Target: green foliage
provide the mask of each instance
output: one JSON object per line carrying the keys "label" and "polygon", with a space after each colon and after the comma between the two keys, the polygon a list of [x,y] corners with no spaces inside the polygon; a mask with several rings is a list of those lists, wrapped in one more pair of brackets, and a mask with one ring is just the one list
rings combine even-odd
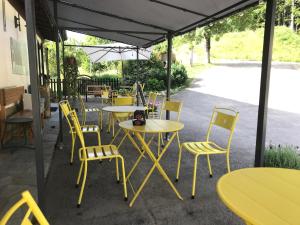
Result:
{"label": "green foliage", "polygon": [[186,68],[185,69],[184,65],[177,63],[173,63],[171,69],[172,72],[171,83],[172,88],[179,87],[185,84],[188,78]]}
{"label": "green foliage", "polygon": [[290,168],[291,169],[300,169],[300,159],[299,152],[295,147],[291,146],[282,146],[278,145],[280,146],[271,146],[267,149],[266,149],[264,157],[264,166],[267,167]]}
{"label": "green foliage", "polygon": [[104,79],[116,79],[120,78],[116,75],[110,74],[103,74],[100,76],[92,76],[92,78],[99,79],[97,78]]}
{"label": "green foliage", "polygon": [[65,57],[64,61],[64,69],[65,73],[64,82],[64,95],[69,96],[71,96],[75,98],[77,94],[77,83],[76,81],[78,77],[78,67],[77,62],[75,57]]}
{"label": "green foliage", "polygon": [[[263,27],[254,31],[249,30],[242,32],[237,32],[225,34],[222,39],[213,42],[212,53],[212,57],[216,59],[232,59],[251,60],[255,60],[260,61],[262,56],[263,36]],[[300,36],[287,27],[281,27],[275,27],[275,31],[273,49],[273,61],[300,62]]]}
{"label": "green foliage", "polygon": [[[147,61],[138,61],[138,65],[136,60],[128,61],[124,62],[123,68],[124,74],[124,83],[127,85],[131,85],[138,80],[143,83],[145,83],[145,90],[157,91],[161,91],[166,90],[167,82],[167,77],[166,70],[163,63],[154,57]],[[187,80],[187,72],[185,68],[182,64],[177,63],[173,63],[171,67],[171,82],[172,88],[175,88],[184,85]]]}

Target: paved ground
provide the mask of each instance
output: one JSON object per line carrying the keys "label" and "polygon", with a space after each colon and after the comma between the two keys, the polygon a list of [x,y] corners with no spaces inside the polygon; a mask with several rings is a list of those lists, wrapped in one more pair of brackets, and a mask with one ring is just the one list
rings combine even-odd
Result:
{"label": "paved ground", "polygon": [[[47,185],[47,214],[51,224],[114,224],[135,225],[150,224],[201,224],[206,225],[227,224],[243,224],[240,220],[227,209],[219,199],[216,192],[216,181],[226,172],[225,159],[221,156],[212,157],[212,165],[214,173],[214,178],[208,178],[207,162],[201,157],[199,162],[196,199],[190,200],[192,179],[192,157],[187,153],[183,155],[181,175],[180,181],[176,185],[184,197],[184,201],[179,201],[157,172],[152,176],[133,208],[129,208],[127,203],[123,201],[121,184],[116,184],[114,167],[114,163],[104,162],[100,164],[96,162],[89,166],[87,184],[81,208],[76,209],[76,203],[79,192],[74,185],[79,166],[78,161],[72,167],[68,164],[70,141],[69,135],[65,131],[65,149],[61,151],[56,151],[54,160],[51,168]],[[198,140],[203,140],[208,126],[212,110],[215,105],[232,106],[240,110],[240,117],[232,143],[231,164],[233,170],[253,165],[254,157],[257,111],[256,105],[246,103],[201,92],[199,85],[204,80],[198,79],[192,87],[177,94],[173,98],[184,100],[184,105],[181,119],[186,126],[181,133],[181,141]],[[297,135],[299,133],[300,115],[271,109],[269,115],[267,140],[273,143],[286,143],[298,145],[300,141]],[[172,145],[161,162],[170,178],[174,179],[176,167],[178,150],[176,145]],[[138,155],[131,145],[127,142],[120,150],[125,158],[127,172]],[[145,159],[132,178],[133,187],[138,186],[151,165]],[[102,132],[103,143],[108,143],[111,136],[105,132]],[[228,65],[223,65],[217,68],[213,68],[214,71],[227,71]],[[95,143],[95,138],[90,135],[87,139],[90,144]],[[217,141],[222,142],[221,134],[217,133],[215,137]],[[129,200],[134,195],[129,187]],[[239,91],[233,96],[238,97]],[[94,120],[92,116],[88,120]]]}
{"label": "paved ground", "polygon": [[[2,218],[3,214],[13,205],[16,201],[20,199],[20,193],[25,190],[29,190],[34,197],[37,197],[36,177],[35,158],[34,149],[31,149],[19,147],[15,147],[13,148],[8,148],[0,149],[0,218]],[[50,166],[53,155],[54,147],[56,143],[58,132],[58,117],[57,112],[53,113],[51,118],[45,121],[45,126],[43,130],[44,131],[43,136],[44,159],[45,167],[45,177],[47,176]],[[12,142],[16,142],[15,143],[19,145],[23,144],[23,140],[13,140],[7,145],[12,145]],[[18,224],[14,220],[11,224]],[[17,142],[22,142],[20,143],[16,143]]]}

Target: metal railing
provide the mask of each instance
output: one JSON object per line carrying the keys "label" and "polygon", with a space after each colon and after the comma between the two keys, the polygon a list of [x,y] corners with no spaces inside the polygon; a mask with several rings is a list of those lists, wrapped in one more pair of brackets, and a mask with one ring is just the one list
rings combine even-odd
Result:
{"label": "metal railing", "polygon": [[[112,90],[114,90],[119,89],[120,85],[120,80],[117,78],[99,78],[95,79],[80,79],[76,80],[76,83],[72,84],[68,84],[69,88],[71,86],[77,88],[77,92],[78,94],[86,96],[87,94],[87,85],[105,85],[110,86]],[[55,100],[58,96],[58,80],[56,79],[49,79],[48,82],[50,89],[51,98]],[[61,92],[64,97],[66,96],[66,81],[62,79],[60,82],[61,82]]]}

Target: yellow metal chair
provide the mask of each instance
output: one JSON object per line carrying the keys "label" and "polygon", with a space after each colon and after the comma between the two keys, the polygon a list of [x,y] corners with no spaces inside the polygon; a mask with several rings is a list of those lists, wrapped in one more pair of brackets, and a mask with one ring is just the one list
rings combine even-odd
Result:
{"label": "yellow metal chair", "polygon": [[[225,154],[227,162],[227,169],[230,173],[230,163],[229,159],[230,155],[230,147],[234,130],[239,114],[236,110],[227,108],[218,108],[214,108],[214,109],[206,137],[206,141],[202,142],[186,142],[182,144],[179,153],[177,170],[176,177],[176,181],[178,181],[179,177],[181,159],[182,149],[186,149],[187,151],[191,153],[195,156],[194,161],[193,183],[192,188],[192,198],[196,197],[195,196],[196,177],[198,156],[203,155],[207,155],[207,160],[210,177],[212,177],[212,170],[210,162],[210,155],[219,154]],[[223,148],[213,141],[211,139],[211,132],[213,127],[217,127],[225,129],[229,131],[229,134],[227,142],[227,146]]]}
{"label": "yellow metal chair", "polygon": [[88,165],[88,161],[111,159],[115,159],[116,163],[116,171],[117,181],[119,182],[120,178],[119,177],[119,164],[118,160],[120,159],[122,168],[122,174],[124,193],[124,199],[127,200],[127,191],[125,171],[124,161],[123,157],[119,153],[118,148],[114,145],[101,145],[101,140],[99,146],[86,146],[84,137],[81,128],[77,115],[75,111],[70,111],[70,115],[73,122],[73,126],[75,127],[76,133],[81,143],[81,147],[79,150],[79,158],[81,162],[80,168],[76,184],[78,187],[83,173],[83,177],[77,207],[80,207],[86,181]]}
{"label": "yellow metal chair", "polygon": [[148,100],[146,104],[148,117],[150,118],[154,118],[155,116],[154,111],[155,113],[155,108],[157,96],[157,92],[150,92],[149,95]]}
{"label": "yellow metal chair", "polygon": [[[59,102],[59,104],[64,115],[64,116],[66,119],[69,126],[71,136],[72,140],[72,144],[71,153],[70,164],[73,165],[74,151],[76,139],[76,133],[75,129],[72,124],[69,118],[69,114],[71,111],[72,110],[68,101],[66,100],[62,100],[64,101]],[[95,125],[81,125],[81,131],[84,133],[94,133],[97,135],[98,141],[99,146],[100,144],[100,130],[99,126]]]}
{"label": "yellow metal chair", "polygon": [[[183,103],[180,101],[173,101],[175,100],[170,101],[164,100],[162,104],[160,115],[160,119],[163,119],[163,112],[169,111],[170,112],[177,113],[175,120],[178,121],[180,120],[180,116]],[[158,143],[158,155],[160,152],[160,143],[164,144],[163,138],[162,134],[159,134]],[[176,132],[178,146],[180,150],[180,143],[179,134],[180,133]]]}
{"label": "yellow metal chair", "polygon": [[[115,137],[115,131],[114,127],[115,121],[119,122],[121,121],[128,120],[129,116],[130,118],[131,113],[111,113],[109,117],[109,123],[108,132],[109,130],[109,133],[112,126],[113,137]],[[134,103],[135,99],[132,97],[118,97],[112,99],[112,105],[115,106],[132,106]]]}
{"label": "yellow metal chair", "polygon": [[22,198],[11,207],[0,221],[0,225],[5,225],[9,223],[9,221],[17,210],[24,207],[23,205],[27,205],[28,208],[26,213],[21,222],[21,225],[31,225],[33,224],[31,220],[32,214],[36,220],[38,224],[43,225],[49,225],[49,223],[45,217],[35,201],[31,195],[29,191],[24,191],[22,194]]}
{"label": "yellow metal chair", "polygon": [[102,110],[99,108],[87,108],[83,100],[79,94],[78,98],[80,102],[81,111],[82,117],[82,124],[85,125],[86,123],[87,112],[88,113],[96,113],[94,112],[98,113],[98,124],[102,131]]}

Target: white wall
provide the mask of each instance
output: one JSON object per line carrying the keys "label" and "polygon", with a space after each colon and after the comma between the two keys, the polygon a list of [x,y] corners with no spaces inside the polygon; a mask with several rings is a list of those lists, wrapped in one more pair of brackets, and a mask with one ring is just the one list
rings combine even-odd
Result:
{"label": "white wall", "polygon": [[6,30],[4,33],[3,24],[3,17],[2,0],[0,2],[0,88],[11,86],[24,86],[26,89],[30,81],[29,74],[23,75],[13,74],[12,69],[11,54],[10,45],[10,37],[14,38],[14,39],[22,42],[27,45],[25,21],[21,17],[21,31],[17,28],[15,28],[14,21],[14,16],[18,15],[17,11],[13,8],[7,0],[5,0],[6,10],[5,8],[6,20]]}

